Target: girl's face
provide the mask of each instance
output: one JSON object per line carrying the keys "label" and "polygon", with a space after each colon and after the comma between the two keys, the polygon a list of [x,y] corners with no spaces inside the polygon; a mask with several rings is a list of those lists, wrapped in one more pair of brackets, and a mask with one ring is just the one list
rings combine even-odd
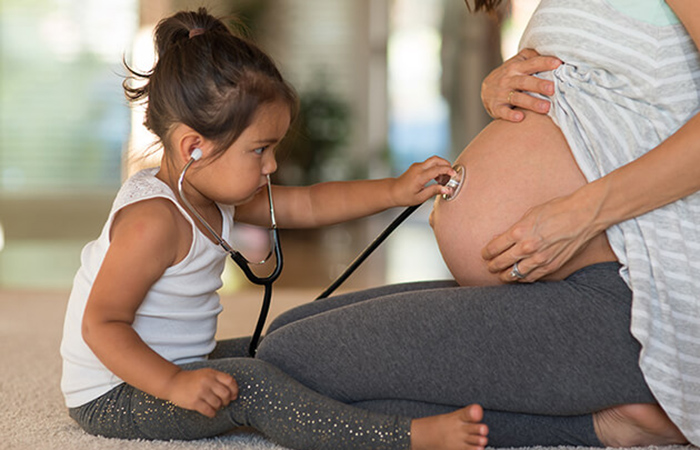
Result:
{"label": "girl's face", "polygon": [[290,124],[291,116],[289,108],[285,103],[280,101],[261,105],[255,115],[251,124],[228,149],[217,158],[209,162],[204,160],[197,176],[198,180],[194,183],[198,191],[206,198],[223,204],[238,205],[248,202],[267,184],[266,176],[275,172],[277,168],[275,157],[276,147],[286,134]]}

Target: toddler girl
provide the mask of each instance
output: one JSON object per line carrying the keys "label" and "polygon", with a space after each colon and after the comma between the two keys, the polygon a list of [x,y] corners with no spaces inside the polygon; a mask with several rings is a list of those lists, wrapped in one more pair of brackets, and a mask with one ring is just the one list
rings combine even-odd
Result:
{"label": "toddler girl", "polygon": [[[214,350],[217,316],[221,310],[217,290],[227,254],[181,204],[176,194],[179,172],[196,155],[183,185],[187,200],[218,234],[228,238],[232,228],[234,208],[237,220],[265,226],[270,220],[265,189],[267,176],[276,170],[274,152],[290,126],[297,99],[269,57],[252,44],[234,34],[221,22],[202,9],[197,12],[182,12],[162,21],[156,30],[157,63],[148,74],[130,73],[146,82],[137,88],[125,81],[125,92],[132,101],[147,101],[145,126],[157,136],[164,149],[160,167],[139,172],[123,184],[101,235],[84,248],[67,309],[61,352],[64,361],[61,385],[70,415],[90,434],[132,439],[197,439],[223,434],[238,426],[252,426],[277,443],[290,448],[415,448],[481,449],[486,443],[486,426],[480,423],[482,410],[476,404],[452,414],[415,420],[372,413],[328,399],[302,386],[271,365],[255,359],[230,357]],[[434,156],[395,179],[320,184],[310,187],[274,187],[279,227],[307,227],[327,225],[364,216],[395,206],[418,204],[448,188],[425,184],[438,176],[454,174],[448,162]]]}

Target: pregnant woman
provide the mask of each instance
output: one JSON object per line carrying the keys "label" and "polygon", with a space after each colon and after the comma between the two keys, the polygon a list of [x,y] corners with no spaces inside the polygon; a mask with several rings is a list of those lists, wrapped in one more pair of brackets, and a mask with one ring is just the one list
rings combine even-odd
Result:
{"label": "pregnant woman", "polygon": [[[418,417],[452,410],[474,402],[484,406],[490,446],[554,445],[629,446],[688,442],[700,444],[700,309],[700,69],[700,20],[694,0],[541,0],[520,45],[562,61],[533,77],[510,77],[515,69],[528,72],[527,50],[495,71],[484,83],[483,101],[495,119],[456,159],[467,169],[462,191],[451,201],[437,199],[431,220],[441,252],[456,281],[403,284],[344,295],[295,308],[275,321],[257,354],[315,390],[345,402],[374,410]],[[552,103],[546,116],[511,106],[534,108],[546,99]],[[477,1],[477,9],[494,7],[498,0]]]}

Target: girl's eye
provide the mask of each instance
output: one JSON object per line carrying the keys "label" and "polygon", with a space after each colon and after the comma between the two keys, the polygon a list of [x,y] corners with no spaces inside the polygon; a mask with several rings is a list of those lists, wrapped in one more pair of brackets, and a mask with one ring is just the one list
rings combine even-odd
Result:
{"label": "girl's eye", "polygon": [[270,146],[264,146],[253,150],[255,154],[259,155],[263,155],[261,154]]}

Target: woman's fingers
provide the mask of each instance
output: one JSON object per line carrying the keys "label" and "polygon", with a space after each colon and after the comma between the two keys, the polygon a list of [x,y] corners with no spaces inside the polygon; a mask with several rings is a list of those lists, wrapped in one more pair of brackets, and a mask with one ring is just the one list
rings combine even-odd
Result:
{"label": "woman's fingers", "polygon": [[538,227],[532,224],[532,219],[529,213],[503,234],[495,236],[482,250],[482,255],[490,272],[498,275],[503,282],[529,282],[534,281],[549,273],[551,264],[557,253],[553,245],[539,234]]}
{"label": "woman's fingers", "polygon": [[494,237],[482,250],[482,258],[488,262],[489,268],[492,272],[496,272],[500,266],[499,264],[499,260],[495,258],[501,255],[515,244],[515,240],[508,235],[508,233],[504,233]]}
{"label": "woman's fingers", "polygon": [[[509,108],[516,107],[529,110],[543,114],[545,114],[549,111],[551,104],[549,101],[535,97],[524,92],[511,90],[507,96],[506,101]],[[519,111],[513,110],[514,113]]]}
{"label": "woman's fingers", "polygon": [[543,260],[542,254],[523,255],[523,253],[518,251],[518,246],[513,246],[511,250],[501,255],[496,259],[488,263],[489,271],[497,275],[504,282],[530,282],[535,281],[550,272],[547,270],[548,262]]}
{"label": "woman's fingers", "polygon": [[550,106],[549,102],[534,97],[527,93],[534,93],[548,96],[554,94],[554,84],[550,81],[542,79],[533,75],[537,73],[553,70],[561,64],[560,60],[554,57],[542,56],[532,49],[524,49],[490,73],[484,80],[481,93],[482,101],[488,113],[493,117],[517,122],[524,118],[524,112],[512,109],[516,107],[540,113],[547,113]]}

